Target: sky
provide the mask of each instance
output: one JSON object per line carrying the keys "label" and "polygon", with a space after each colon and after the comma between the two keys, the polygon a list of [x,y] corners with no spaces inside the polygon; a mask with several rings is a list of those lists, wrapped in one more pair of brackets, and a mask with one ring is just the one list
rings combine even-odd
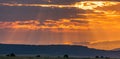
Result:
{"label": "sky", "polygon": [[40,45],[61,45],[59,44],[66,45],[79,45],[86,46],[90,48],[101,49],[105,50],[109,50],[113,49],[120,48],[120,7],[119,9],[120,4],[119,0],[106,0],[102,1],[98,0],[56,0],[0,0],[0,43],[9,44],[21,44]]}

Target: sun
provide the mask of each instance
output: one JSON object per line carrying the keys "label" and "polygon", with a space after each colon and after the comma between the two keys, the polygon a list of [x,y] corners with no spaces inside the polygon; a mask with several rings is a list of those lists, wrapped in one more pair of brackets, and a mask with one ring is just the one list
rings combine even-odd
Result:
{"label": "sun", "polygon": [[80,8],[86,10],[92,10],[98,7],[101,7],[114,5],[119,4],[115,2],[105,1],[91,1],[93,2],[89,1],[84,1],[82,2],[77,2],[73,5],[75,5],[75,7]]}
{"label": "sun", "polygon": [[67,42],[67,41],[63,43],[66,45],[71,45],[73,43],[69,42]]}

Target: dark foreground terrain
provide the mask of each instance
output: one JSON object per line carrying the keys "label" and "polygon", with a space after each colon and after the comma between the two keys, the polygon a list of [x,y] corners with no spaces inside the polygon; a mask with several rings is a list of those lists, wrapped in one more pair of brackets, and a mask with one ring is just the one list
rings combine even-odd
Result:
{"label": "dark foreground terrain", "polygon": [[[90,58],[93,59],[96,59],[95,57],[96,56],[102,57],[101,56],[105,57],[109,57],[115,59],[113,58],[117,58],[120,59],[120,53],[119,49],[118,51],[113,51],[99,50],[91,48],[86,47],[84,46],[68,45],[24,45],[8,44],[0,44],[0,55],[1,55],[0,59],[66,59],[62,57],[66,54],[69,56],[74,57],[82,57],[80,58],[70,58],[68,59],[91,59],[87,58],[83,58],[86,57],[93,57],[93,58]],[[42,57],[44,56],[56,56],[54,57]],[[32,57],[23,57],[24,56],[34,56]],[[40,57],[36,57],[36,55],[40,55]],[[9,56],[14,56],[14,55],[17,57],[11,57]],[[102,58],[103,59],[109,59],[107,58]],[[61,57],[56,57],[58,56],[63,56]],[[102,59],[101,58],[97,58],[98,59]],[[22,56],[22,57],[18,57],[21,56]]]}
{"label": "dark foreground terrain", "polygon": [[[0,59],[109,59],[107,58],[71,58],[73,57],[69,58],[57,57],[5,57],[1,56]],[[120,58],[108,58],[111,59],[120,59]]]}

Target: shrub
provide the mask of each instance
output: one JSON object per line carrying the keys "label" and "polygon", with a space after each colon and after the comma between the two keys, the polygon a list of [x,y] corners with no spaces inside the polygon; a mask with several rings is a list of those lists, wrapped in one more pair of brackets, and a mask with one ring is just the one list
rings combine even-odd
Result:
{"label": "shrub", "polygon": [[104,58],[104,56],[99,57],[102,58]]}
{"label": "shrub", "polygon": [[8,54],[5,56],[13,57],[17,56],[13,53],[10,54]]}
{"label": "shrub", "polygon": [[99,56],[95,56],[95,58],[99,58]]}
{"label": "shrub", "polygon": [[42,57],[39,55],[35,56],[38,57]]}
{"label": "shrub", "polygon": [[70,57],[66,54],[65,53],[64,58],[68,58],[67,59]]}
{"label": "shrub", "polygon": [[6,56],[10,56],[8,53]]}
{"label": "shrub", "polygon": [[13,53],[10,54],[11,57],[15,57],[16,55]]}

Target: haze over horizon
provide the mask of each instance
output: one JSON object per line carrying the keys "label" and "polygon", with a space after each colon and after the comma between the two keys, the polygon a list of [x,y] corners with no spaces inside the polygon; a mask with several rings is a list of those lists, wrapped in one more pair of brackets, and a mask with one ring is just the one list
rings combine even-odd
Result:
{"label": "haze over horizon", "polygon": [[58,44],[77,45],[87,46],[91,48],[101,49],[108,50],[114,49],[116,48],[120,48],[120,19],[120,10],[119,5],[120,7],[120,2],[118,1],[96,1],[92,1],[72,0],[29,0],[0,0],[0,43],[11,44],[24,44],[43,45],[49,45],[53,44],[58,45]]}

